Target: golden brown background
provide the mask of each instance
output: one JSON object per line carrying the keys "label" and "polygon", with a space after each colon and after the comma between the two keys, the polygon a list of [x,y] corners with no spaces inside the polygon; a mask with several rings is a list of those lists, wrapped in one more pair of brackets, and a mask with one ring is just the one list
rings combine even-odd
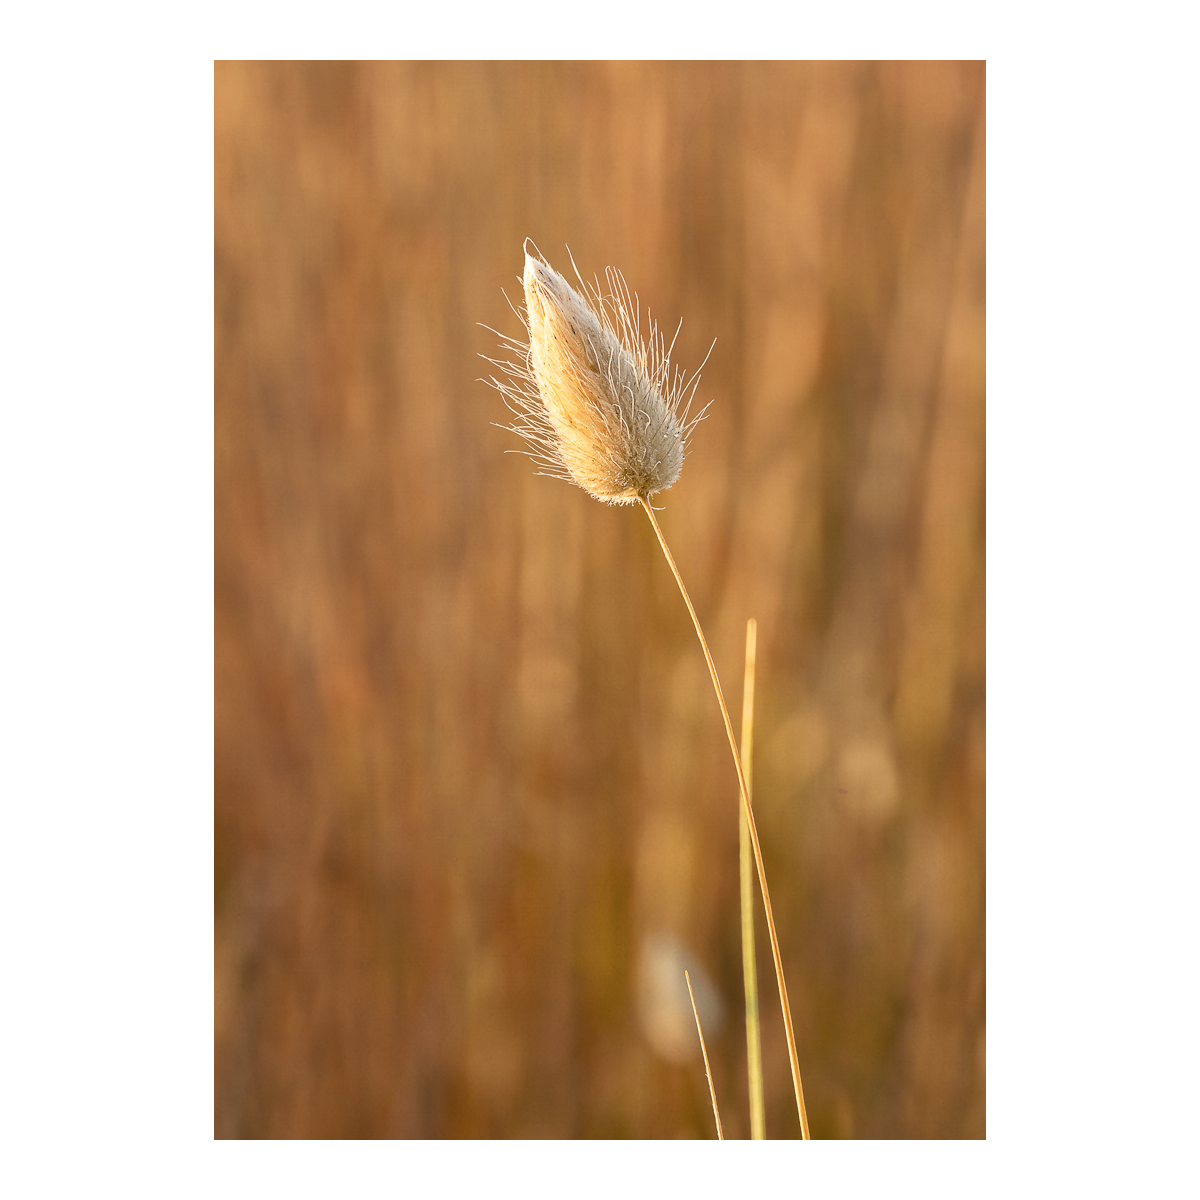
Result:
{"label": "golden brown background", "polygon": [[[683,318],[674,360],[693,369],[716,338],[698,398],[714,402],[660,518],[707,630],[737,724],[746,617],[760,622],[755,803],[791,998],[814,1137],[982,1137],[985,1131],[984,68],[982,64],[418,64],[217,64],[215,75],[216,463],[215,1130],[219,1137],[712,1137],[712,1115],[698,1045],[682,1063],[656,1050],[638,988],[647,939],[669,933],[686,944],[724,997],[725,1023],[706,1031],[727,1137],[748,1135],[738,899],[736,777],[690,621],[643,512],[603,506],[566,483],[535,476],[483,376],[497,340],[478,321],[513,335],[525,236],[561,271],[619,268],[669,334]],[[758,938],[768,1137],[799,1136],[762,908]]]}

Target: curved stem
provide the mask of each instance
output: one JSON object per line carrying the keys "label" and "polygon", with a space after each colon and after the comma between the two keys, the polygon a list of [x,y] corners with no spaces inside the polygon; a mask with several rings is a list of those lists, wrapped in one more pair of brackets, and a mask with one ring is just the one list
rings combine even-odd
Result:
{"label": "curved stem", "polygon": [[651,506],[645,497],[638,497],[648,515],[693,621],[708,666],[723,718],[736,770],[760,884],[773,955],[788,1047],[802,1137],[807,1141],[810,1137],[789,1003],[786,990],[779,946],[758,838],[747,785],[734,733],[714,662],[696,612]]}

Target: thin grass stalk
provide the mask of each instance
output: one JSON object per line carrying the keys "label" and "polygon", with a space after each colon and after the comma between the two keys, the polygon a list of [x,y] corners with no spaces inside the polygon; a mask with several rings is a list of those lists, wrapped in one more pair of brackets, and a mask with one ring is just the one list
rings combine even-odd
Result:
{"label": "thin grass stalk", "polygon": [[[765,1140],[765,1113],[754,923],[752,848],[746,816],[739,806],[739,865],[741,921],[746,1021],[748,1085],[751,1135],[752,1140]],[[753,800],[753,747],[756,662],[756,620],[752,617],[747,620],[741,740],[741,758],[748,793]]]}
{"label": "thin grass stalk", "polygon": [[771,943],[802,1136],[807,1141],[810,1137],[794,1033],[778,941],[757,832],[751,807],[748,787],[731,721],[720,684],[714,661],[690,597],[648,499],[639,495],[639,500],[648,515],[690,614],[705,657],[723,718],[738,778],[742,801],[755,859]]}
{"label": "thin grass stalk", "polygon": [[689,992],[701,1045],[706,1074],[710,1089],[710,1093],[716,1124],[718,1139],[723,1140],[723,1133],[715,1091],[699,1016],[688,973],[685,969],[685,979]]}

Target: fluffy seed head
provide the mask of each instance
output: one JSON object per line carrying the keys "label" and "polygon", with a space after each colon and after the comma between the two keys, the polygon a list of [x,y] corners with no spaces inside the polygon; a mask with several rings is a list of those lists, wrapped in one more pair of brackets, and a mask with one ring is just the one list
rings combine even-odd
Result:
{"label": "fluffy seed head", "polygon": [[641,338],[639,310],[620,273],[610,268],[605,272],[610,294],[602,297],[598,283],[590,288],[580,279],[582,295],[545,262],[526,251],[523,281],[528,344],[503,339],[505,349],[518,355],[516,361],[491,360],[506,376],[489,380],[503,395],[517,422],[508,427],[526,440],[531,456],[545,473],[572,481],[595,497],[608,503],[628,504],[670,487],[679,476],[688,436],[703,413],[689,423],[687,413],[699,379],[698,372],[689,379],[670,367],[670,350],[651,321],[646,342]]}

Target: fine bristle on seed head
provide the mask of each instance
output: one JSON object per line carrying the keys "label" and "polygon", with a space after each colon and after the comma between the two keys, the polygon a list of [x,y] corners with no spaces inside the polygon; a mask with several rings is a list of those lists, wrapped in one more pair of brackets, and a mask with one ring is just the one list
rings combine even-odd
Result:
{"label": "fine bristle on seed head", "polygon": [[568,479],[602,501],[626,505],[670,487],[679,476],[690,430],[684,399],[694,395],[699,375],[687,380],[670,368],[670,351],[651,322],[648,341],[641,340],[637,305],[618,271],[606,272],[611,294],[605,299],[597,287],[578,292],[544,260],[526,252],[523,280],[528,346],[505,339],[507,350],[523,352],[524,363],[493,361],[509,378],[489,381],[500,390],[519,421],[510,428],[528,441],[532,456],[547,473]]}

